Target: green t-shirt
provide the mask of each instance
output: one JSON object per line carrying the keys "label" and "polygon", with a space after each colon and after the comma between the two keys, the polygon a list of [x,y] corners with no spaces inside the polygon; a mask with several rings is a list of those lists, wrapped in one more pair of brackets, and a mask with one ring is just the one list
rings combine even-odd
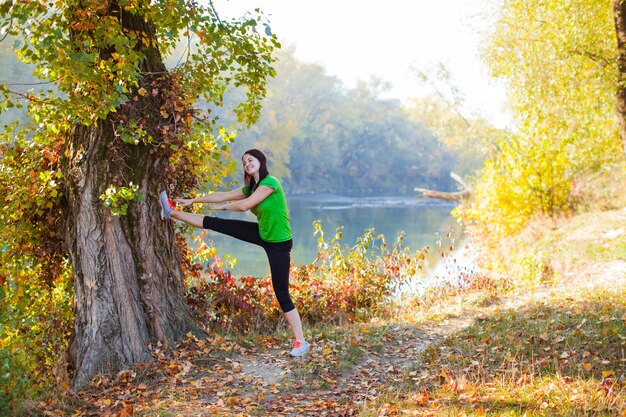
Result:
{"label": "green t-shirt", "polygon": [[[252,213],[257,217],[259,226],[260,236],[264,241],[276,243],[290,240],[292,236],[286,199],[282,186],[276,178],[268,175],[264,179],[260,181],[259,186],[266,186],[272,188],[274,191],[260,203],[251,209]],[[249,191],[245,185],[242,190],[246,197],[250,195]]]}

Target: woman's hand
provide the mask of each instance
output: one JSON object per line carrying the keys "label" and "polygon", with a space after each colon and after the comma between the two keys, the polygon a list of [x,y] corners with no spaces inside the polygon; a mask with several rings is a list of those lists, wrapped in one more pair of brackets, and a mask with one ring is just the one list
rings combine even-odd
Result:
{"label": "woman's hand", "polygon": [[179,198],[174,200],[177,204],[180,204],[181,208],[182,208],[186,207],[195,203],[195,199],[183,199]]}

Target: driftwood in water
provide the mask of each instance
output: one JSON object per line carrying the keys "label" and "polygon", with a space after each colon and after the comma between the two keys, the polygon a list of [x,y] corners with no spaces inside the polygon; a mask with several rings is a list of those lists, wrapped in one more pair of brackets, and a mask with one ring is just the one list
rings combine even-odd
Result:
{"label": "driftwood in water", "polygon": [[454,192],[446,192],[421,188],[415,188],[414,191],[422,194],[417,197],[425,197],[441,199],[451,201],[456,200],[460,200],[469,197],[471,194],[471,186],[464,181],[457,173],[451,172],[450,175],[452,178],[460,184],[460,191]]}

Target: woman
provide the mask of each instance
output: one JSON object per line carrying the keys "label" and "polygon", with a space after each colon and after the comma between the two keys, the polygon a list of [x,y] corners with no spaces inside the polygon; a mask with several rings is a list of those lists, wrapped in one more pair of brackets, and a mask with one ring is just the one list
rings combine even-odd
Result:
{"label": "woman", "polygon": [[269,175],[266,156],[256,148],[245,152],[242,158],[245,187],[228,192],[217,192],[192,199],[175,199],[183,208],[195,203],[223,203],[211,207],[215,210],[245,211],[250,209],[257,217],[258,223],[239,220],[224,219],[179,211],[172,207],[165,191],[161,192],[160,197],[163,218],[180,220],[193,226],[213,230],[262,247],[266,252],[269,262],[273,288],[278,301],[295,337],[295,343],[290,355],[295,357],[305,355],[309,350],[309,345],[304,339],[300,317],[289,295],[289,281],[290,253],[292,246],[292,237],[286,200],[282,186],[276,178]]}

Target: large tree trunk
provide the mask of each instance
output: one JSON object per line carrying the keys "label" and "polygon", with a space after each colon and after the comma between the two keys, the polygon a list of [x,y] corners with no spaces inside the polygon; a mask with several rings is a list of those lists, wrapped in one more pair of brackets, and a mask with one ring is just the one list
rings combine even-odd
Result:
{"label": "large tree trunk", "polygon": [[617,103],[617,110],[620,127],[620,134],[624,150],[626,150],[626,1],[622,0],[613,0],[614,17],[616,32],[618,51],[618,83],[616,95]]}
{"label": "large tree trunk", "polygon": [[[75,299],[74,303],[75,323],[70,345],[70,356],[74,371],[74,387],[84,386],[95,374],[116,371],[150,359],[149,345],[179,340],[189,331],[198,329],[184,300],[184,286],[179,254],[171,222],[161,222],[158,192],[165,186],[168,161],[162,147],[156,146],[163,138],[156,137],[152,144],[127,145],[114,135],[114,124],[119,122],[120,114],[140,115],[144,124],[157,134],[163,119],[158,112],[165,99],[160,96],[149,95],[138,102],[132,100],[95,126],[76,126],[66,144],[62,167],[66,182],[67,206],[65,214],[67,222],[67,241],[74,274]],[[146,196],[145,201],[131,203],[126,216],[115,217],[99,198],[111,184],[127,185],[131,182],[139,186],[139,192]],[[145,73],[159,73],[158,83],[168,83],[168,77],[157,49],[153,48],[142,66]],[[154,33],[151,25],[136,17],[124,14],[124,25],[131,30],[140,30],[150,36]],[[141,83],[153,89],[156,76],[147,76]]]}

